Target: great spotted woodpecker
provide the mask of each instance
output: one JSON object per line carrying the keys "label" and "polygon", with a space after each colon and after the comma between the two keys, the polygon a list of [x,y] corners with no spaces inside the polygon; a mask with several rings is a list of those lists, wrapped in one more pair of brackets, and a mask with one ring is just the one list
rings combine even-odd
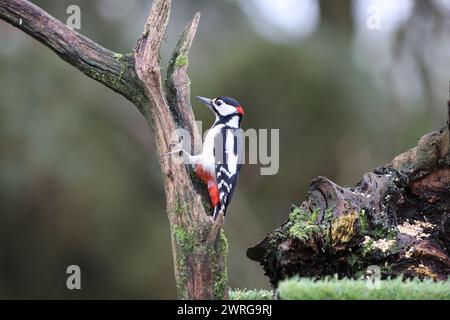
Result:
{"label": "great spotted woodpecker", "polygon": [[240,104],[233,98],[220,96],[214,99],[210,99],[202,97],[196,97],[214,112],[216,118],[214,123],[208,132],[203,143],[202,153],[197,155],[191,155],[184,150],[182,148],[168,153],[183,152],[188,159],[196,174],[207,186],[211,204],[214,209],[213,219],[216,219],[221,213],[225,216],[227,208],[234,192],[242,163],[243,140],[240,125],[244,112]]}

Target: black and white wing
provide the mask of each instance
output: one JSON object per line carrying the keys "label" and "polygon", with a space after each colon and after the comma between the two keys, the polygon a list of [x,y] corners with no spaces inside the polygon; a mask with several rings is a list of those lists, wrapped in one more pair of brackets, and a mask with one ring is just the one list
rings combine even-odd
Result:
{"label": "black and white wing", "polygon": [[215,149],[215,159],[216,161],[215,170],[217,186],[219,193],[220,204],[215,208],[214,215],[215,219],[221,211],[225,215],[228,206],[230,202],[237,183],[238,178],[242,163],[243,139],[241,130],[237,129],[224,127],[221,131],[220,137],[216,140]]}

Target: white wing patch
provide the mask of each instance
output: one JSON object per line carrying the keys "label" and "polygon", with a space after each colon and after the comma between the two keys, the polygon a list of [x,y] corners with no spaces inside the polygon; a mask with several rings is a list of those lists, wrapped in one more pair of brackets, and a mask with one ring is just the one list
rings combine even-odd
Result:
{"label": "white wing patch", "polygon": [[226,182],[224,181],[226,180],[221,180],[219,184],[218,183],[218,187],[220,190],[222,186],[224,186],[227,188],[228,194],[231,190],[231,186]]}
{"label": "white wing patch", "polygon": [[221,165],[220,170],[217,176],[218,177],[220,176],[218,175],[222,172],[224,173],[229,177],[227,178],[231,178],[233,174],[234,173],[232,173],[225,168],[226,167],[222,166]]}

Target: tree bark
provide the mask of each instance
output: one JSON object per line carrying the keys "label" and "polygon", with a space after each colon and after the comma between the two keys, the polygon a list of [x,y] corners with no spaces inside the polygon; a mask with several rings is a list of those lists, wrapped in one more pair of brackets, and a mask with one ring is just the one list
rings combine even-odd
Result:
{"label": "tree bark", "polygon": [[227,243],[222,229],[223,219],[213,220],[205,186],[192,175],[190,167],[186,166],[175,157],[163,156],[169,150],[177,128],[183,128],[190,132],[195,141],[200,141],[200,135],[195,124],[190,99],[189,79],[187,73],[189,51],[196,32],[200,16],[198,12],[182,32],[169,64],[165,88],[163,84],[159,60],[159,53],[169,20],[171,0],[154,0],[142,34],[131,53],[124,55],[112,52],[70,29],[61,22],[30,2],[22,0],[1,0],[0,5],[0,18],[27,33],[48,47],[64,60],[85,74],[124,96],[134,104],[144,116],[152,130],[156,141],[156,150],[164,180],[168,216],[171,228],[173,253],[178,296],[182,299],[227,299],[228,283],[226,268]]}
{"label": "tree bark", "polygon": [[318,177],[312,181],[307,197],[300,207],[293,207],[287,221],[268,235],[256,245],[248,249],[247,255],[250,259],[260,262],[274,287],[283,279],[297,275],[316,278],[335,275],[356,278],[364,277],[374,270],[373,266],[378,266],[381,277],[396,276],[431,278],[438,280],[447,280],[450,272],[450,105],[449,103],[449,119],[446,127],[423,136],[416,147],[398,156],[390,163],[364,175],[361,181],[353,188],[342,187],[323,177]]}

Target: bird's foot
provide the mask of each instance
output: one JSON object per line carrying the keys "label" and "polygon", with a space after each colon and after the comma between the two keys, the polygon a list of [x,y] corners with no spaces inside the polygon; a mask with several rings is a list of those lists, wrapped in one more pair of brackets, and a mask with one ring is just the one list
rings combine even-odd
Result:
{"label": "bird's foot", "polygon": [[171,155],[173,154],[177,154],[180,156],[182,156],[184,151],[183,146],[183,141],[177,141],[179,142],[174,142],[170,143],[169,148],[170,151],[166,153],[163,154],[163,156]]}

